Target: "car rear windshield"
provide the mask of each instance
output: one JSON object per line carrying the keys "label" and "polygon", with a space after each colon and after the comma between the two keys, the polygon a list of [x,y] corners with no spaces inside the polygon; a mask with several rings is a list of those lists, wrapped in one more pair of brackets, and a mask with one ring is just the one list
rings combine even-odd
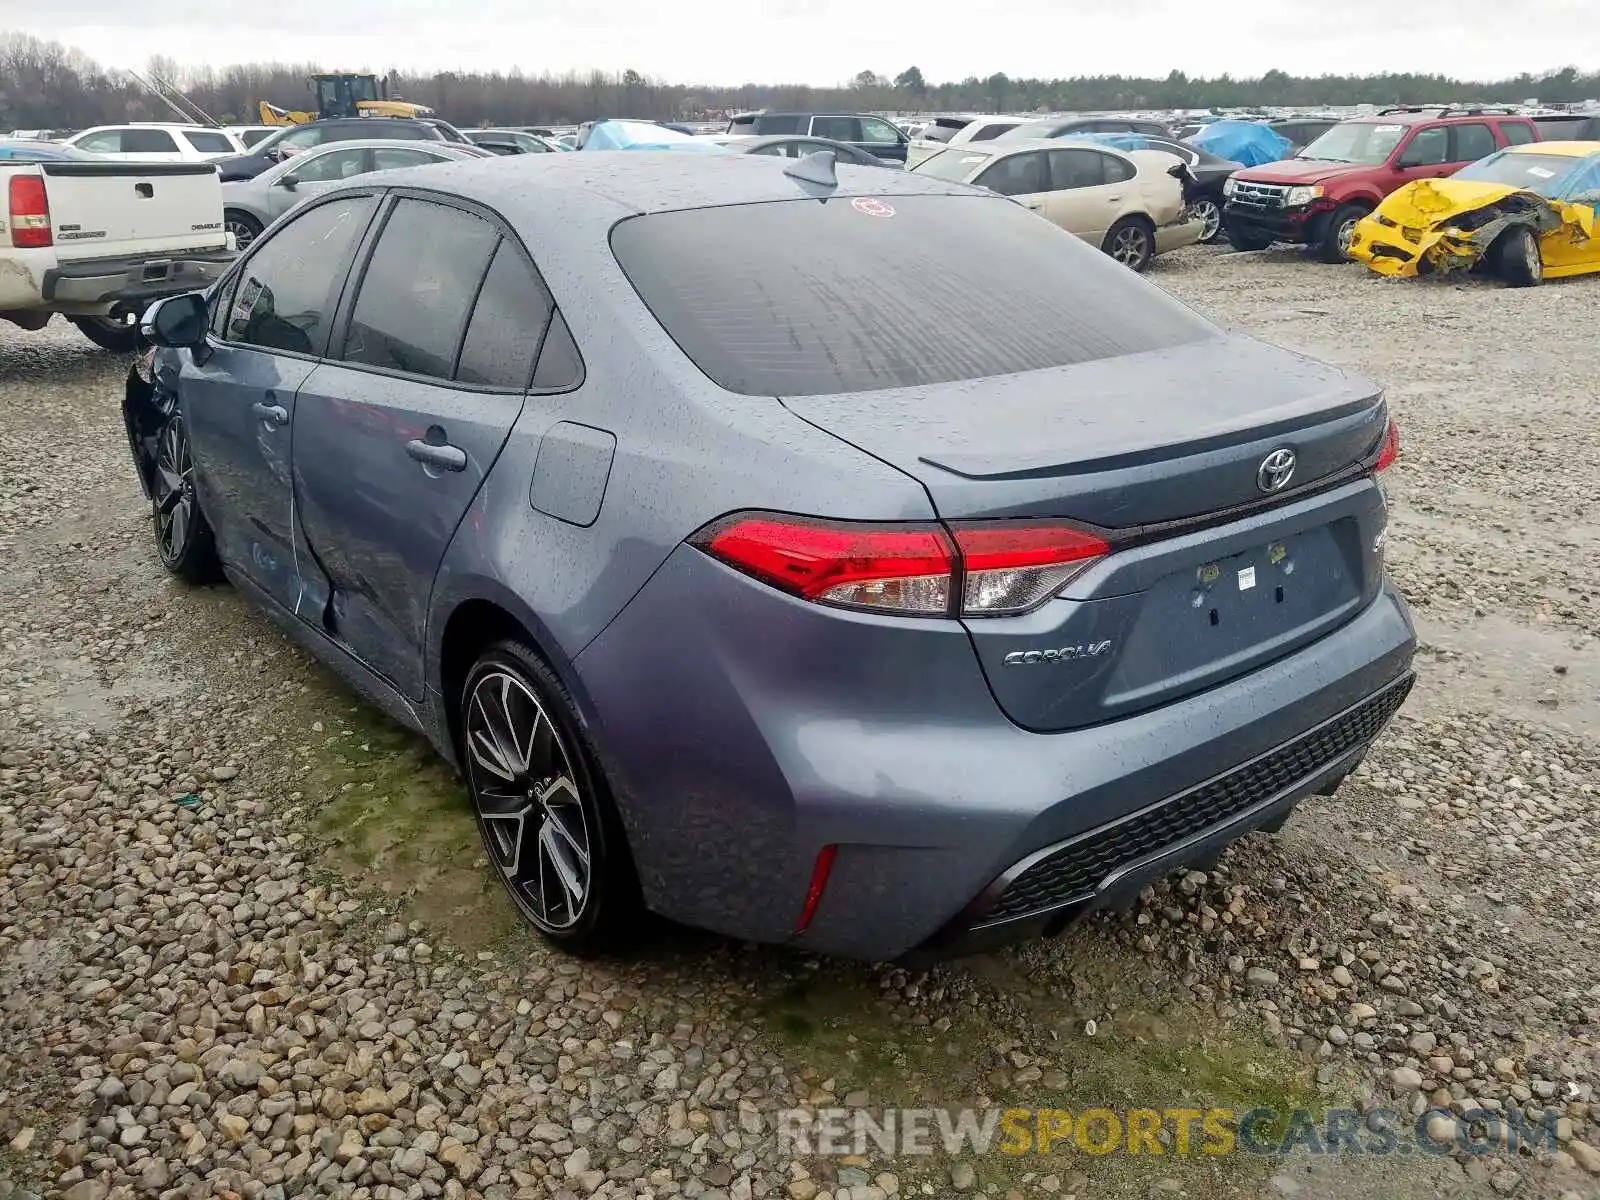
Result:
{"label": "car rear windshield", "polygon": [[796,396],[866,391],[972,380],[1167,348],[1217,336],[1213,326],[1129,270],[1014,202],[994,196],[922,195],[801,200],[658,213],[625,219],[613,229],[611,244],[618,262],[646,305],[692,361],[721,388],[748,395]]}
{"label": "car rear windshield", "polygon": [[991,154],[987,151],[953,146],[930,156],[912,169],[915,173],[950,182],[965,182],[980,166],[989,161]]}

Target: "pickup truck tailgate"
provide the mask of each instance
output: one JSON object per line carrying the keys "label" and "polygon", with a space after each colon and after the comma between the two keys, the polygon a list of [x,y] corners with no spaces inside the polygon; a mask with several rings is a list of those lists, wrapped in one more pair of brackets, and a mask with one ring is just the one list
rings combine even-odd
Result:
{"label": "pickup truck tailgate", "polygon": [[48,162],[39,165],[44,180],[57,259],[64,261],[221,250],[226,246],[219,175],[213,165],[201,163],[126,163]]}

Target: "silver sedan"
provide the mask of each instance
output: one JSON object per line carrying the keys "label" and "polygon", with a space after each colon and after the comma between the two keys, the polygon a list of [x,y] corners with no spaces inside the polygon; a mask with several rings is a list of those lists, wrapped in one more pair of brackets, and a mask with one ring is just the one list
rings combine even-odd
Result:
{"label": "silver sedan", "polygon": [[222,184],[225,228],[235,235],[239,249],[244,249],[271,223],[299,202],[351,177],[365,173],[490,155],[476,146],[433,141],[366,139],[328,143],[292,156],[254,178]]}

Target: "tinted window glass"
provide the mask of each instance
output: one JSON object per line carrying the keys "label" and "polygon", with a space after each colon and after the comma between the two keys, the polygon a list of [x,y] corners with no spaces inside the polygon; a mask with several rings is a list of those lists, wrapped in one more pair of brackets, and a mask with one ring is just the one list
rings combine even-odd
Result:
{"label": "tinted window glass", "polygon": [[496,252],[476,302],[463,344],[456,378],[463,382],[489,386],[522,389],[528,387],[539,346],[553,306],[549,293],[514,247],[503,240]]}
{"label": "tinted window glass", "polygon": [[841,116],[817,116],[812,119],[810,133],[815,136],[850,142],[862,140],[858,121],[855,117]]}
{"label": "tinted window glass", "polygon": [[173,153],[178,151],[178,147],[171,134],[164,130],[143,128],[129,128],[122,131],[121,140],[122,153]]}
{"label": "tinted window glass", "polygon": [[236,135],[246,148],[253,147],[271,135],[274,131],[267,129],[252,129],[244,131]]}
{"label": "tinted window glass", "polygon": [[1472,123],[1457,125],[1451,128],[1451,135],[1454,140],[1449,162],[1472,162],[1495,152],[1498,146],[1493,133],[1487,124]]}
{"label": "tinted window glass", "polygon": [[309,153],[296,157],[290,171],[302,182],[323,182],[338,181],[364,172],[367,151],[357,148],[341,148],[313,154]]}
{"label": "tinted window glass", "polygon": [[[423,151],[404,148],[377,148],[372,151],[375,171],[422,165],[442,161],[444,157]],[[511,152],[515,152],[515,148],[511,146]]]}
{"label": "tinted window glass", "polygon": [[483,220],[453,207],[406,199],[399,202],[385,224],[360,285],[342,357],[350,362],[444,379],[451,377],[467,316],[498,240],[498,233]]}
{"label": "tinted window glass", "polygon": [[1136,169],[1130,161],[1108,155],[1099,155],[1103,160],[1103,166],[1107,183],[1120,183],[1133,179],[1136,173]]}
{"label": "tinted window glass", "polygon": [[[763,134],[792,134],[805,132],[806,118],[798,115],[761,115],[749,124],[754,126],[754,131]],[[730,123],[730,132],[751,132],[750,127],[735,128],[734,123]]]}
{"label": "tinted window glass", "polygon": [[1013,128],[1013,124],[992,124],[983,126],[972,135],[970,139],[973,142],[991,140]]}
{"label": "tinted window glass", "polygon": [[1050,187],[1045,155],[1041,151],[1009,155],[985,170],[973,182],[1006,196],[1040,193],[1048,191]]}
{"label": "tinted window glass", "polygon": [[717,384],[734,392],[765,396],[848,392],[974,379],[1169,347],[1216,336],[1214,327],[1118,263],[1016,204],[981,196],[896,196],[886,205],[796,201],[660,213],[624,220],[612,233],[612,250],[643,300],[686,354]]}
{"label": "tinted window glass", "polygon": [[1436,127],[1418,132],[1402,152],[1400,163],[1405,166],[1415,166],[1438,165],[1451,161],[1448,157],[1449,134],[1446,127]]}
{"label": "tinted window glass", "polygon": [[576,386],[582,379],[582,362],[576,345],[561,313],[556,311],[541,351],[533,382],[535,388],[545,390],[558,390]]}
{"label": "tinted window glass", "polygon": [[1500,127],[1509,145],[1527,144],[1535,140],[1533,130],[1525,122],[1504,122]]}
{"label": "tinted window glass", "polygon": [[1053,190],[1069,190],[1100,185],[1105,182],[1103,167],[1108,158],[1093,151],[1076,149],[1052,150],[1049,155],[1050,162],[1051,184]]}
{"label": "tinted window glass", "polygon": [[226,154],[237,152],[230,141],[224,134],[211,132],[186,132],[183,136],[194,149],[205,154]]}
{"label": "tinted window glass", "polygon": [[262,239],[258,250],[243,265],[228,317],[228,339],[268,349],[281,349],[306,354],[321,354],[326,346],[327,332],[351,253],[377,205],[374,197],[362,196],[328,203],[309,210]]}

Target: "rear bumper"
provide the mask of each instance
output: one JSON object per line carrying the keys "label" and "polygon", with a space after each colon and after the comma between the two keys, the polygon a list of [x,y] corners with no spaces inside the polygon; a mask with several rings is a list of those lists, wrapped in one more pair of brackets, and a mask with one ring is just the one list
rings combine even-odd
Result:
{"label": "rear bumper", "polygon": [[149,257],[115,258],[66,263],[43,272],[41,294],[47,304],[88,308],[117,305],[135,306],[165,296],[204,289],[222,275],[236,258],[235,250],[222,250],[179,257]]}
{"label": "rear bumper", "polygon": [[1159,254],[1198,243],[1204,232],[1204,220],[1186,217],[1174,222],[1157,228],[1155,239],[1155,252]]}
{"label": "rear bumper", "polygon": [[[1408,612],[1391,583],[1346,623],[1304,648],[1222,685],[1133,716],[1063,733],[1031,733],[1006,720],[989,691],[966,633],[958,623],[927,620],[908,638],[904,621],[824,609],[780,595],[688,548],[679,548],[618,618],[578,658],[597,746],[624,820],[648,904],[667,917],[742,938],[873,960],[893,959],[914,951],[955,953],[981,942],[1013,940],[1057,925],[1076,894],[1047,896],[1039,908],[995,914],[1006,885],[1040,857],[1120,829],[1143,829],[1147,838],[1094,879],[1091,895],[1110,902],[1129,887],[1275,818],[1307,792],[1328,785],[1357,762],[1383,721],[1322,755],[1294,759],[1285,777],[1207,822],[1187,821],[1166,838],[1157,811],[1287,746],[1408,677],[1416,640]],[[818,853],[838,846],[828,883],[808,929],[795,930]]]}

